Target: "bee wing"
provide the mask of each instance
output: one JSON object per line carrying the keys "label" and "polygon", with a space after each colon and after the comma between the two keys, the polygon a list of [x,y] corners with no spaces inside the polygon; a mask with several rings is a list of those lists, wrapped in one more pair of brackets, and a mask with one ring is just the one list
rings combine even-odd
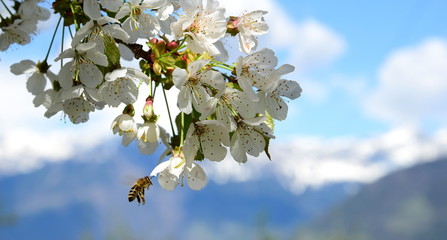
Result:
{"label": "bee wing", "polygon": [[126,186],[133,186],[135,183],[139,178],[134,176],[128,175],[126,176],[121,177],[121,182],[120,180],[121,184],[122,184]]}

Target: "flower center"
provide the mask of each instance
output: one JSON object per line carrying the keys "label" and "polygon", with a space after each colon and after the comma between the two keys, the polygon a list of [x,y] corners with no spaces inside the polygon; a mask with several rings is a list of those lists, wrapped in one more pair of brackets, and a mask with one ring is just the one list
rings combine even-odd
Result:
{"label": "flower center", "polygon": [[198,137],[200,137],[207,132],[208,128],[206,126],[202,126],[197,124],[195,124],[195,132]]}

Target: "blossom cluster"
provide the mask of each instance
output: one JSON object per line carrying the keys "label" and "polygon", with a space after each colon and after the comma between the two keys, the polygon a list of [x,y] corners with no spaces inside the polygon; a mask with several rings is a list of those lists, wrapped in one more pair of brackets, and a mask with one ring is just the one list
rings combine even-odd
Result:
{"label": "blossom cluster", "polygon": [[0,28],[2,32],[0,34],[0,51],[4,51],[8,49],[10,45],[16,43],[22,45],[28,44],[30,41],[30,35],[35,33],[37,29],[37,22],[40,21],[48,20],[50,16],[50,12],[49,10],[38,5],[43,0],[25,0],[21,2],[14,1],[13,11],[8,9],[8,16],[0,16],[1,20],[0,24]]}
{"label": "blossom cluster", "polygon": [[[219,162],[230,156],[239,163],[245,163],[249,156],[258,157],[263,151],[270,157],[268,149],[270,140],[274,138],[274,120],[286,120],[288,109],[287,102],[301,96],[301,86],[296,82],[283,77],[294,70],[294,66],[287,64],[278,66],[278,59],[273,50],[266,48],[258,50],[257,36],[268,33],[268,26],[264,19],[265,11],[244,12],[239,16],[225,16],[225,9],[221,7],[218,0],[207,0],[206,4],[199,0],[55,0],[52,5],[54,12],[59,14],[64,26],[75,30],[71,43],[55,60],[61,63],[60,71],[54,75],[47,62],[48,53],[43,61],[24,60],[11,66],[13,74],[27,74],[27,90],[35,96],[33,103],[46,108],[45,117],[51,117],[60,111],[75,124],[87,122],[91,112],[109,107],[123,107],[122,113],[113,120],[111,126],[112,131],[122,137],[122,144],[126,146],[135,141],[141,154],[153,154],[162,142],[166,150],[159,159],[170,155],[168,160],[158,164],[149,176],[156,176],[163,189],[172,190],[186,178],[189,187],[198,191],[207,184],[207,175],[199,163],[205,160]],[[157,123],[159,116],[155,114],[153,101],[163,101],[154,98],[156,89],[165,93],[173,88],[178,89],[177,107],[180,111],[177,117],[172,116],[170,132]],[[8,45],[2,41],[0,50],[5,51],[11,43],[28,43],[9,29],[16,28],[24,31],[21,26],[13,27],[16,21],[24,24],[28,11],[23,10],[25,4],[34,4],[39,10],[33,10],[33,21],[44,20],[48,14],[38,6],[39,0],[26,0],[16,4],[20,18],[15,19],[13,24],[3,28],[2,37],[9,40]],[[237,37],[242,55],[233,64],[228,64],[228,54],[223,39]],[[142,88],[149,88],[149,95],[145,98],[140,121],[136,118],[134,106]],[[124,66],[122,60],[139,60],[139,68]]]}

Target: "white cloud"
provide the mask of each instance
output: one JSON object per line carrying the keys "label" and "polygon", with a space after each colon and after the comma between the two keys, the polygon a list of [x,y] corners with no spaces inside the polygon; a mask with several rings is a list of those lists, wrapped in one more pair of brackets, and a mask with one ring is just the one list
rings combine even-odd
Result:
{"label": "white cloud", "polygon": [[345,43],[342,37],[328,27],[313,19],[311,19],[292,26],[292,28],[287,31],[278,23],[270,36],[272,45],[283,44],[286,50],[290,51],[290,61],[297,66],[297,69],[302,70],[306,70],[311,69],[330,63],[340,56],[345,51]]}
{"label": "white cloud", "polygon": [[219,183],[225,183],[231,181],[238,182],[252,180],[266,174],[272,174],[281,182],[284,187],[297,194],[308,188],[317,188],[330,183],[345,182],[360,182],[365,183],[372,182],[390,172],[415,165],[422,162],[432,161],[447,155],[447,128],[432,135],[424,135],[413,126],[408,126],[399,127],[383,134],[364,139],[352,138],[344,138],[326,139],[307,137],[298,137],[278,142],[272,142],[270,149],[273,160],[269,162],[266,158],[250,159],[246,165],[239,166],[232,159],[227,159],[220,163],[207,164],[207,170],[210,178]]}
{"label": "white cloud", "polygon": [[365,108],[368,113],[380,119],[396,123],[408,121],[417,122],[428,121],[443,121],[447,120],[447,113],[445,110],[445,104],[447,100],[447,44],[446,40],[433,38],[425,41],[418,45],[398,50],[390,54],[380,69],[378,86],[365,101]]}

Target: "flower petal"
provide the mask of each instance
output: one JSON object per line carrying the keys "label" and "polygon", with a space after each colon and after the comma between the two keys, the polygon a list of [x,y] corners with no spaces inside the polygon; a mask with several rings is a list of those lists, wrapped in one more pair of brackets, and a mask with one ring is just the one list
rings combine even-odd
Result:
{"label": "flower petal", "polygon": [[100,8],[99,4],[97,0],[84,0],[83,7],[84,13],[89,17],[94,20],[96,20],[100,18],[101,17]]}
{"label": "flower petal", "polygon": [[13,64],[10,66],[10,70],[13,74],[18,75],[31,72],[31,71],[36,70],[36,63],[30,60],[23,60],[18,63]]}
{"label": "flower petal", "polygon": [[91,50],[86,52],[86,57],[94,63],[102,66],[107,67],[109,63],[108,64],[107,56],[104,54],[96,50]]}
{"label": "flower petal", "polygon": [[139,141],[138,139],[138,146],[140,153],[144,155],[148,155],[154,153],[156,150],[158,146],[158,142],[147,142],[140,139]]}
{"label": "flower petal", "polygon": [[27,88],[28,91],[34,95],[35,95],[39,94],[43,92],[45,88],[47,79],[46,78],[44,74],[36,71],[37,72],[32,73],[28,79],[26,84]]}
{"label": "flower petal", "polygon": [[186,87],[182,87],[178,95],[178,97],[177,104],[180,110],[185,113],[188,114],[192,112],[192,98],[190,88],[185,86]]}
{"label": "flower petal", "polygon": [[175,69],[172,74],[173,76],[173,81],[175,85],[178,89],[181,89],[187,80],[187,75],[188,75],[186,70],[185,69],[175,68]]}
{"label": "flower petal", "polygon": [[73,85],[73,62],[71,61],[66,63],[65,64],[61,69],[58,74],[59,82],[60,86],[64,89],[68,89],[72,87]]}
{"label": "flower petal", "polygon": [[104,1],[101,1],[101,5],[107,9],[108,10],[112,12],[117,12],[119,9],[123,4],[123,0],[108,0]]}
{"label": "flower petal", "polygon": [[98,67],[92,64],[85,62],[80,64],[79,65],[79,76],[81,83],[90,88],[95,88],[101,83],[103,78],[102,73],[98,68]]}
{"label": "flower petal", "polygon": [[208,59],[202,59],[193,62],[189,65],[188,66],[188,70],[189,76],[195,75],[197,73],[211,61]]}
{"label": "flower petal", "polygon": [[231,139],[230,147],[230,151],[231,155],[235,161],[240,162],[238,163],[243,163],[247,162],[247,156],[245,151],[242,146],[240,137],[238,132],[236,131],[233,135]]}
{"label": "flower petal", "polygon": [[158,176],[158,181],[160,185],[163,189],[171,191],[175,189],[175,188],[179,183],[179,178],[176,176],[170,173],[168,169],[165,169],[159,173]]}
{"label": "flower petal", "polygon": [[275,93],[277,93],[281,96],[283,96],[293,100],[301,96],[302,89],[299,84],[295,81],[289,80],[285,80],[283,79],[279,81],[279,83],[276,90],[275,88]]}
{"label": "flower petal", "polygon": [[205,172],[202,167],[201,167],[197,164],[193,163],[187,174],[187,183],[189,187],[193,190],[200,190],[207,185],[208,180]]}
{"label": "flower petal", "polygon": [[156,176],[156,175],[169,167],[170,163],[170,161],[165,161],[163,162],[162,162],[155,167],[152,171],[149,176],[152,177]]}

